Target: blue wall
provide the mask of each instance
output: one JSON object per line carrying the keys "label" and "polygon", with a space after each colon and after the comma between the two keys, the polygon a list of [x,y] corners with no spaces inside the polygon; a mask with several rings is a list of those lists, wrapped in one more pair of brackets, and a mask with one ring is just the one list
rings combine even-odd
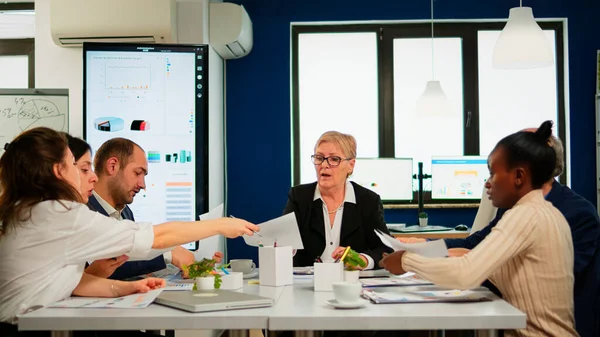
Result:
{"label": "blue wall", "polygon": [[[290,22],[307,21],[389,20],[429,19],[429,0],[411,1],[389,0],[238,0],[233,2],[244,5],[252,20],[254,32],[254,48],[247,57],[227,62],[227,131],[228,153],[228,212],[257,223],[280,215],[285,205],[291,182],[290,59]],[[596,52],[600,47],[600,0],[527,0],[524,5],[533,7],[535,17],[568,17],[568,25],[571,155],[572,189],[596,204],[595,164],[595,110],[593,97],[595,93]],[[435,17],[441,19],[507,18],[510,7],[518,6],[518,0],[435,0]],[[430,222],[453,225],[461,223],[471,224],[476,210],[441,210],[430,210]],[[247,257],[256,258],[256,249],[246,246],[241,239],[229,240],[228,253],[230,258]],[[387,222],[414,222],[417,210],[386,210]]]}

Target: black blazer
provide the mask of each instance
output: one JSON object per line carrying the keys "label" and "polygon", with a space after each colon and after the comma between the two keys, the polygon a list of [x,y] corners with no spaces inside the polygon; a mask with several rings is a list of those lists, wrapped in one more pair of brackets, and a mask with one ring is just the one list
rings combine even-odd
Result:
{"label": "black blazer", "polygon": [[[342,225],[340,235],[340,246],[349,246],[359,253],[365,254],[373,258],[375,264],[374,268],[379,268],[379,262],[382,258],[383,253],[389,253],[394,251],[383,244],[378,236],[374,233],[374,229],[378,229],[383,232],[389,234],[383,215],[383,206],[379,195],[351,181],[355,192],[356,204],[345,202],[343,210]],[[295,212],[304,247],[303,251],[299,249],[294,257],[294,266],[312,266],[316,258],[322,255],[326,242],[322,204],[322,199],[313,200],[317,183],[299,185],[290,189],[284,214]]]}
{"label": "black blazer", "polygon": [[[163,255],[160,255],[152,260],[144,261],[136,261],[126,262],[118,268],[117,268],[113,274],[108,277],[111,279],[118,280],[122,280],[149,273],[164,269],[166,266]],[[92,210],[108,216],[106,212],[94,196],[90,196],[87,206]],[[124,219],[134,221],[133,213],[127,205],[120,214]]]}

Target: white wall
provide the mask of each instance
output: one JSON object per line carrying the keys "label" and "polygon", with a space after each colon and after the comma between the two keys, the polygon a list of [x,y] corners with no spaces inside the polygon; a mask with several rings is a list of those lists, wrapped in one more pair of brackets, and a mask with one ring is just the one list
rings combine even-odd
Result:
{"label": "white wall", "polygon": [[[36,21],[35,48],[36,88],[69,88],[69,129],[71,134],[75,136],[82,136],[83,132],[82,98],[83,80],[83,59],[81,47],[71,48],[58,47],[52,40],[50,30],[50,0],[35,0]],[[209,47],[209,197],[209,208],[213,208],[224,201],[224,164],[223,141],[223,60]],[[179,0],[178,4],[178,42],[197,44],[208,43],[208,0]],[[225,243],[224,238],[213,238],[201,243],[197,257],[207,257],[217,250],[224,251]]]}

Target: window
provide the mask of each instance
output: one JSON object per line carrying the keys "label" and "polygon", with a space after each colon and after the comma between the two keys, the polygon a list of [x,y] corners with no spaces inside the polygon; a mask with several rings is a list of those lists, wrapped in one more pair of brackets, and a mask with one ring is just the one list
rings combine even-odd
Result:
{"label": "window", "polygon": [[303,131],[299,138],[299,150],[300,158],[306,158],[310,160],[300,160],[300,183],[315,181],[315,170],[310,158],[314,151],[314,145],[321,134],[329,130],[343,130],[357,138],[358,150],[363,156],[378,157],[379,152],[378,141],[378,89],[377,66],[377,35],[373,33],[364,33],[322,34],[316,33],[300,35],[299,42],[298,64],[301,75],[298,80],[300,91],[299,103],[303,113],[299,115],[299,128]]}
{"label": "window", "polygon": [[[557,76],[557,69],[553,67],[515,71],[499,70],[492,68],[491,63],[494,45],[500,34],[498,31],[478,31],[478,38],[479,117],[480,123],[479,134],[481,155],[488,155],[499,140],[505,136],[522,129],[539,126],[543,120],[553,120],[555,129],[559,126],[558,94],[556,82]],[[554,30],[545,30],[546,35],[553,49],[556,50],[556,38]]]}
{"label": "window", "polygon": [[[294,25],[292,29],[292,104],[293,138],[293,185],[315,180],[310,156],[317,138],[322,132],[332,129],[352,134],[358,139],[358,157],[413,158],[415,174],[419,162],[423,163],[424,174],[431,174],[431,157],[436,156],[487,155],[502,137],[524,128],[537,126],[548,118],[555,122],[555,132],[565,143],[564,75],[563,22],[539,23],[555,50],[556,66],[531,70],[497,70],[490,67],[493,49],[504,23],[444,23],[435,24],[434,52],[432,56],[431,26],[427,23],[411,24]],[[439,80],[451,106],[451,116],[424,116],[416,114],[416,102],[424,90],[426,82],[432,79]],[[431,191],[431,183],[426,179],[425,190]],[[425,200],[431,203],[430,194],[425,193]],[[415,179],[413,190],[419,185]],[[444,203],[449,200],[435,200]],[[561,181],[566,177],[564,172]]]}
{"label": "window", "polygon": [[[398,38],[393,40],[394,84],[394,123],[395,157],[400,158],[404,157],[413,158],[413,172],[418,172],[417,162],[422,162],[424,172],[431,172],[431,155],[463,155],[463,113],[462,42],[460,38],[435,38],[435,60],[434,64],[435,76],[432,75],[432,43],[430,38]],[[452,105],[450,116],[423,116],[418,114],[416,110],[416,102],[423,92],[427,82],[433,78],[441,82],[446,95]],[[429,135],[443,135],[443,141],[438,137],[432,137]]]}
{"label": "window", "polygon": [[0,4],[0,73],[4,75],[0,79],[0,88],[32,88],[35,86],[34,67],[35,62],[34,55],[35,20],[33,3],[29,4],[25,3],[9,3],[7,4]]}

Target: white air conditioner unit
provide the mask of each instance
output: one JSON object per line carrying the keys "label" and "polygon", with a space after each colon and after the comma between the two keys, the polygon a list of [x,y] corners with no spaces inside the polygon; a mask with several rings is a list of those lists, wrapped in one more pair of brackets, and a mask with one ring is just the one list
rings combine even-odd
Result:
{"label": "white air conditioner unit", "polygon": [[129,42],[152,43],[177,43],[176,10],[176,0],[50,0],[50,21],[52,38],[56,44],[63,47],[80,46],[85,42]]}
{"label": "white air conditioner unit", "polygon": [[253,46],[253,38],[252,23],[248,14],[243,6],[230,3],[210,3],[209,6],[209,43],[222,58],[229,59],[241,58],[249,53]]}

